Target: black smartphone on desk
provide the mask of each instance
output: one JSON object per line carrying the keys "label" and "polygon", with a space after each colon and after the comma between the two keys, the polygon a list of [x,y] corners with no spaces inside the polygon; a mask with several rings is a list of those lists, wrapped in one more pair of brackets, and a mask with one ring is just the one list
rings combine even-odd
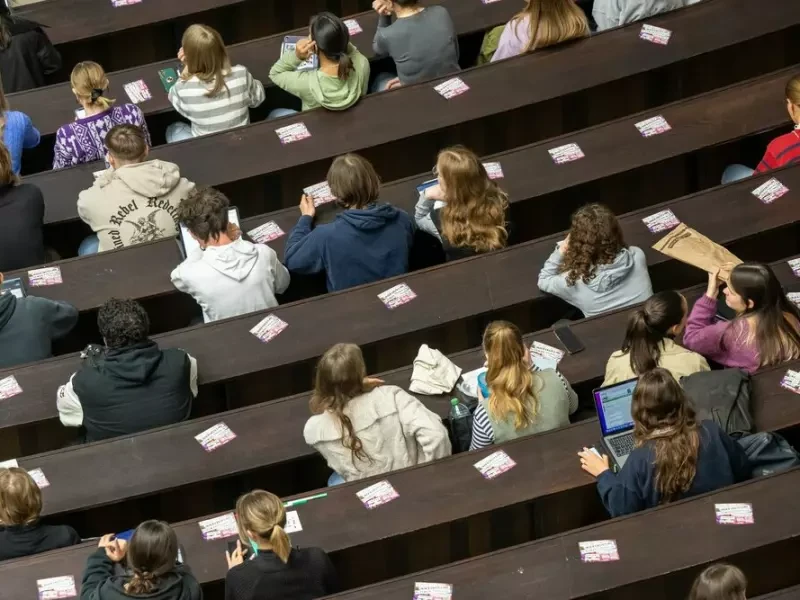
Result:
{"label": "black smartphone on desk", "polygon": [[568,325],[563,327],[559,327],[554,330],[554,334],[565,347],[569,354],[575,354],[583,351],[585,347],[574,333]]}

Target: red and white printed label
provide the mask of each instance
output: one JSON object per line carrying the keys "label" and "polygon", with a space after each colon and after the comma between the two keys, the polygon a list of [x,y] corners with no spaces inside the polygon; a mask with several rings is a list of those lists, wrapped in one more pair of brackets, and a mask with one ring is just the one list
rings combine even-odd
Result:
{"label": "red and white printed label", "polygon": [[415,582],[413,600],[451,600],[452,598],[453,587],[451,584],[439,583]]}
{"label": "red and white printed label", "polygon": [[0,380],[0,400],[11,398],[22,393],[23,391],[21,387],[16,380],[15,376],[11,375]]}
{"label": "red and white printed label", "polygon": [[398,493],[389,482],[385,480],[368,487],[356,493],[358,497],[367,509],[372,509],[387,503],[399,497]]}
{"label": "red and white printed label", "polygon": [[782,379],[780,385],[784,388],[789,390],[795,393],[800,394],[800,372],[792,370],[787,370],[787,372]]}
{"label": "red and white printed label", "polygon": [[146,101],[152,99],[152,96],[146,83],[142,80],[136,80],[138,81],[131,82],[124,85],[125,92],[133,103],[138,104]]}
{"label": "red and white printed label", "polygon": [[236,434],[223,422],[215,425],[194,437],[207,452],[211,452],[224,445],[236,438]]}
{"label": "red and white printed label", "polygon": [[798,259],[793,259],[788,261],[788,263],[794,274],[796,276],[800,277],[800,258],[796,258]]}
{"label": "red and white printed label", "polygon": [[415,293],[411,290],[407,284],[401,283],[378,295],[378,297],[384,304],[387,308],[392,309],[405,304],[411,301],[417,297]]}
{"label": "red and white printed label", "polygon": [[578,160],[585,156],[580,147],[576,143],[572,143],[551,149],[548,151],[553,160],[556,164],[562,164]]}
{"label": "red and white printed label", "polygon": [[252,334],[265,343],[269,342],[280,334],[283,330],[287,328],[288,324],[275,315],[269,315],[255,326],[250,331]]}
{"label": "red and white printed label", "polygon": [[278,238],[284,235],[284,231],[273,221],[270,221],[248,232],[249,237],[256,243],[265,244]]}
{"label": "red and white printed label", "polygon": [[640,39],[661,45],[667,45],[671,37],[672,33],[670,30],[648,24],[644,24],[639,35]]}
{"label": "red and white printed label", "polygon": [[236,536],[238,533],[237,523],[234,514],[231,512],[217,517],[199,522],[198,524],[201,530],[201,534],[204,540],[208,541]]}
{"label": "red and white printed label", "polygon": [[769,204],[773,202],[784,195],[789,192],[788,188],[775,178],[771,178],[751,192],[765,204]]}
{"label": "red and white printed label", "polygon": [[531,360],[538,369],[556,369],[559,363],[566,352],[538,341],[534,341],[531,346],[530,351]]}
{"label": "red and white printed label", "polygon": [[63,283],[60,267],[56,266],[51,267],[47,267],[31,270],[28,271],[29,285],[32,287],[38,287],[55,285]]}
{"label": "red and white printed label", "polygon": [[506,452],[501,450],[493,453],[489,455],[473,465],[481,474],[486,479],[491,480],[513,468],[517,464],[507,454]]}
{"label": "red and white printed label", "polygon": [[58,600],[77,596],[75,581],[73,575],[48,578],[37,580],[38,600]]}
{"label": "red and white printed label", "polygon": [[498,179],[504,178],[504,175],[501,164],[498,162],[488,162],[483,164],[489,178],[493,180]]}
{"label": "red and white printed label", "polygon": [[350,35],[353,36],[363,32],[363,30],[357,20],[353,19],[347,19],[343,21],[347,27]]}
{"label": "red and white printed label", "polygon": [[598,540],[594,541],[579,542],[579,548],[582,562],[586,563],[618,561],[619,557],[617,545],[615,540]]}
{"label": "red and white printed label", "polygon": [[435,90],[446,99],[450,99],[466,92],[470,89],[461,78],[455,77],[440,84],[434,87]]}
{"label": "red and white printed label", "polygon": [[324,181],[308,187],[303,190],[305,194],[312,197],[315,207],[337,200],[337,199],[333,194],[327,181]]}
{"label": "red and white printed label", "polygon": [[39,468],[28,471],[28,473],[40,489],[43,489],[50,486],[50,483],[40,468]]}
{"label": "red and white printed label", "polygon": [[715,504],[716,523],[724,525],[743,525],[754,524],[754,519],[752,505],[748,503],[732,503],[730,504]]}
{"label": "red and white printed label", "polygon": [[142,0],[111,0],[112,6],[115,7],[120,7],[132,5],[137,4],[142,2]]}
{"label": "red and white printed label", "polygon": [[647,138],[667,132],[672,129],[668,122],[660,115],[637,123],[635,125],[643,137]]}
{"label": "red and white printed label", "polygon": [[282,144],[287,144],[310,138],[311,134],[303,122],[286,126],[275,130]]}
{"label": "red and white printed label", "polygon": [[678,226],[680,222],[671,210],[667,209],[641,219],[651,233],[659,233],[673,229]]}

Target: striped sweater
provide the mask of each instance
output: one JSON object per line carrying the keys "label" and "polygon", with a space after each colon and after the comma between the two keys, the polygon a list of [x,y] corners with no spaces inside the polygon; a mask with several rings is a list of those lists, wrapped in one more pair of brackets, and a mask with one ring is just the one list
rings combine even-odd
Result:
{"label": "striped sweater", "polygon": [[224,78],[227,89],[223,88],[216,96],[208,98],[207,94],[213,86],[201,81],[195,76],[185,80],[179,79],[169,93],[169,99],[177,112],[191,121],[192,133],[194,137],[220,132],[250,124],[249,109],[259,106],[265,99],[263,84],[254,78],[244,66],[236,64]]}

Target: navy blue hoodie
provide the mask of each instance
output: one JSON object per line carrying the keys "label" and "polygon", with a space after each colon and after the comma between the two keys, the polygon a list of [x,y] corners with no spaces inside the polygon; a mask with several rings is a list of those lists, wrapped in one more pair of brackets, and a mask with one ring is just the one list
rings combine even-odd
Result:
{"label": "navy blue hoodie", "polygon": [[414,226],[411,217],[402,210],[387,204],[372,204],[363,209],[348,209],[340,213],[332,223],[313,227],[313,217],[301,216],[286,242],[284,262],[289,271],[301,274],[312,274],[325,271],[328,291],[337,291],[406,273],[408,269],[409,252],[413,240]]}

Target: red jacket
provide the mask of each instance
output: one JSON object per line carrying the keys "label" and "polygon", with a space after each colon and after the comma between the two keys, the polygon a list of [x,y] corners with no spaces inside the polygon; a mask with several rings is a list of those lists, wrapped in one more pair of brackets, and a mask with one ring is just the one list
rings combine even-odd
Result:
{"label": "red jacket", "polygon": [[757,172],[765,172],[780,167],[800,161],[800,130],[796,129],[791,132],[774,139],[768,146],[764,156],[756,169]]}

